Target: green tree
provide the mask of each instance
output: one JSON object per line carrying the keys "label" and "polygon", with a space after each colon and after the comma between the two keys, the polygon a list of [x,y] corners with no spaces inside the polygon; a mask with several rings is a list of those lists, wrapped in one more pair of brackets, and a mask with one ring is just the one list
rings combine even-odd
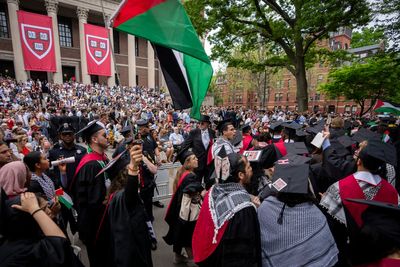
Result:
{"label": "green tree", "polygon": [[[243,51],[256,50],[267,46],[271,55],[262,62],[254,62],[255,65],[286,67],[296,78],[298,107],[300,111],[307,110],[308,104],[306,69],[306,63],[316,61],[316,49],[315,42],[320,39],[327,38],[329,32],[337,31],[341,27],[349,27],[354,28],[364,25],[369,22],[370,10],[368,0],[350,0],[346,1],[328,0],[323,1],[319,0],[198,0],[185,2],[186,7],[191,15],[192,22],[201,35],[210,33],[209,39],[212,45],[212,58],[217,58],[230,64],[232,60],[232,50],[238,46]],[[250,59],[246,60],[247,64],[252,63]]]}
{"label": "green tree", "polygon": [[400,96],[398,82],[400,78],[400,66],[398,60],[393,59],[393,55],[379,55],[379,56],[367,59],[365,62],[356,62],[349,66],[347,66],[331,71],[328,77],[328,83],[322,84],[318,89],[333,99],[343,96],[347,99],[354,101],[361,106],[360,117],[371,110],[372,106],[377,99],[384,99],[391,100],[395,102],[399,102]]}
{"label": "green tree", "polygon": [[353,32],[351,43],[351,47],[354,48],[371,45],[378,44],[385,39],[384,32],[382,29],[376,28],[372,28],[364,27],[361,32]]}
{"label": "green tree", "polygon": [[385,35],[392,45],[391,50],[399,52],[400,50],[400,0],[379,0],[379,4],[375,12],[380,15],[378,20],[381,27],[384,29]]}

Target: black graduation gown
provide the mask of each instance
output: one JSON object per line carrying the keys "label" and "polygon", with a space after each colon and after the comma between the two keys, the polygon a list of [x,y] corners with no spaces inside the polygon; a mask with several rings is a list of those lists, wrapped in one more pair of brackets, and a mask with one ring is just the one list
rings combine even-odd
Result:
{"label": "black graduation gown", "polygon": [[78,213],[78,220],[77,225],[79,234],[79,238],[86,244],[92,244],[95,239],[97,229],[100,224],[101,218],[104,212],[105,205],[103,203],[106,195],[105,178],[104,174],[97,177],[95,177],[102,169],[101,165],[96,161],[90,161],[82,167],[76,176],[73,186],[74,203]]}
{"label": "black graduation gown", "polygon": [[200,267],[206,266],[215,267],[213,266],[226,267],[250,267],[261,266],[261,250],[260,229],[256,211],[253,207],[247,207],[236,213],[229,223],[218,246],[212,254],[203,262],[197,263]]}
{"label": "black graduation gown", "polygon": [[128,176],[128,181],[125,189],[115,194],[109,204],[107,211],[107,219],[108,229],[104,229],[106,234],[110,235],[110,254],[111,264],[108,266],[117,267],[129,267],[133,266],[148,267],[153,267],[151,255],[151,239],[146,222],[147,216],[145,212],[144,206],[138,194],[138,176]]}
{"label": "black graduation gown", "polygon": [[331,146],[323,151],[323,160],[322,167],[324,171],[328,176],[332,183],[332,184],[337,181],[348,176],[356,171],[356,162],[351,154],[344,155],[339,153],[334,147]]}
{"label": "black graduation gown", "polygon": [[190,222],[184,221],[179,218],[179,214],[181,207],[182,198],[184,193],[191,194],[197,192],[201,192],[203,188],[197,177],[194,173],[188,173],[180,185],[177,189],[172,199],[170,204],[166,215],[165,220],[169,226],[169,230],[166,236],[162,237],[168,245],[175,245],[179,247],[192,247],[192,238],[196,221]]}
{"label": "black graduation gown", "polygon": [[34,240],[19,240],[5,243],[0,248],[0,266],[5,267],[16,267],[18,266],[25,267],[83,267],[84,266],[77,258],[74,254],[71,246],[67,239],[59,237],[44,237],[38,241]]}

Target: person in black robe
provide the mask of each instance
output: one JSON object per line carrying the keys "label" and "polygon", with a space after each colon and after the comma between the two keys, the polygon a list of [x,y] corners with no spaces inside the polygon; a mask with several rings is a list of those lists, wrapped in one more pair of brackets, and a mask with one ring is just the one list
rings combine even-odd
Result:
{"label": "person in black robe", "polygon": [[[181,151],[177,157],[182,165],[178,171],[174,183],[174,193],[171,199],[165,218],[165,220],[169,226],[169,230],[164,239],[168,245],[173,245],[174,257],[174,263],[177,264],[177,263],[193,261],[192,250],[192,236],[197,219],[183,218],[179,215],[182,208],[182,200],[185,194],[190,197],[192,203],[196,203],[197,205],[201,205],[201,192],[204,190],[199,180],[194,172],[198,165],[198,159],[192,151]],[[182,248],[185,248],[188,258],[184,257],[182,254]]]}
{"label": "person in black robe", "polygon": [[106,266],[105,250],[108,248],[95,243],[96,239],[97,230],[100,224],[105,207],[104,202],[106,195],[107,188],[111,182],[109,177],[104,173],[98,176],[97,175],[108,162],[105,152],[108,146],[108,142],[105,129],[96,121],[91,121],[87,127],[81,130],[83,137],[88,144],[91,151],[82,158],[78,166],[74,177],[70,185],[70,190],[72,193],[74,204],[78,214],[77,227],[80,239],[86,246],[91,267],[102,266]]}
{"label": "person in black robe", "polygon": [[124,151],[108,164],[104,169],[110,176],[115,177],[110,187],[107,197],[107,205],[100,225],[97,230],[96,243],[98,246],[107,247],[106,254],[106,266],[113,267],[128,267],[132,266],[149,267],[153,267],[151,255],[152,241],[151,229],[148,227],[152,225],[148,218],[143,203],[138,193],[139,182],[138,173],[139,166],[143,156],[140,145],[135,145],[130,150],[130,160],[120,156],[126,152]]}
{"label": "person in black robe", "polygon": [[246,191],[243,186],[249,182],[252,175],[252,170],[250,164],[244,156],[236,153],[232,153],[227,156],[229,163],[222,161],[225,167],[218,179],[220,180],[218,184],[213,185],[205,197],[194,232],[192,242],[194,261],[200,266],[261,266],[260,230],[255,206],[251,201],[250,196]]}
{"label": "person in black robe", "polygon": [[368,208],[362,213],[362,219],[364,223],[361,227],[356,224],[350,213],[346,212],[346,217],[348,222],[349,236],[349,246],[351,261],[354,266],[372,267],[375,266],[400,266],[400,208],[399,206],[383,202],[361,199],[347,199],[348,201],[362,205],[367,205]]}
{"label": "person in black robe", "polygon": [[48,215],[50,211],[47,207],[47,201],[42,198],[37,198],[35,194],[30,192],[26,192],[12,199],[1,203],[2,209],[1,225],[2,223],[1,233],[7,241],[0,247],[0,266],[5,267],[15,267],[19,266],[24,267],[83,267],[83,265],[78,259],[74,253],[71,245],[61,230],[52,220]]}

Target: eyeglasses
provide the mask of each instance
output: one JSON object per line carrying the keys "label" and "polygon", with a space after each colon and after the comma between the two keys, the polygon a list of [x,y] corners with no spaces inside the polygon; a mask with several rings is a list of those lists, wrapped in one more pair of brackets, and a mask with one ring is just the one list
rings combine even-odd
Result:
{"label": "eyeglasses", "polygon": [[67,135],[71,136],[75,133],[72,132],[64,132],[60,134],[63,136],[69,136]]}

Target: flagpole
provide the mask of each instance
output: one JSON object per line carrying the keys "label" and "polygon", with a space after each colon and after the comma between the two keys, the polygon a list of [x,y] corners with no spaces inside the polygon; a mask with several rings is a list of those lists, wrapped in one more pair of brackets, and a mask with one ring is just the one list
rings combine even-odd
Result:
{"label": "flagpole", "polygon": [[107,21],[106,18],[104,8],[103,0],[101,0],[101,6],[102,10],[103,18],[105,25],[105,26],[107,30],[107,34],[108,38],[112,53],[111,52],[114,64],[115,73],[116,73],[119,86],[120,86],[120,80],[119,73],[117,69],[116,59],[115,57],[113,44],[111,41],[110,32],[109,32],[111,17]]}
{"label": "flagpole", "polygon": [[[108,21],[106,19],[104,8],[103,0],[101,0],[101,5],[103,16],[104,23],[107,30],[107,35],[109,40],[110,46],[112,50],[112,56],[114,64],[115,73],[116,73],[120,89],[121,94],[123,100],[124,93],[122,87],[120,83],[120,78],[119,73],[117,69],[117,67],[114,50],[113,44],[111,41],[109,30],[108,28],[110,27],[111,23],[110,23],[115,14],[114,14],[110,17]],[[135,139],[135,135],[133,130],[132,117],[131,115],[127,114],[128,124],[130,126],[131,136],[133,140]]]}

